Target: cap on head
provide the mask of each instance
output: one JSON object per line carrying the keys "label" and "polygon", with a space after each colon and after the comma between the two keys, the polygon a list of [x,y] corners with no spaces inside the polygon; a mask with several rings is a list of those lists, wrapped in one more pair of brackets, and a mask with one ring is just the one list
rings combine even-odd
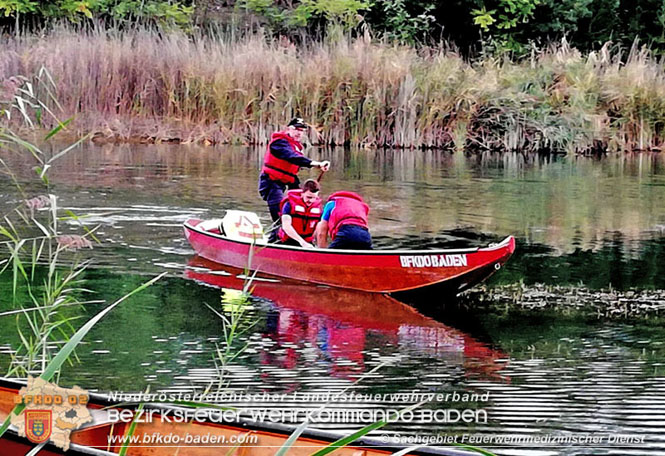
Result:
{"label": "cap on head", "polygon": [[289,122],[287,126],[289,127],[293,127],[297,129],[303,130],[307,128],[308,127],[307,125],[302,118],[296,117]]}

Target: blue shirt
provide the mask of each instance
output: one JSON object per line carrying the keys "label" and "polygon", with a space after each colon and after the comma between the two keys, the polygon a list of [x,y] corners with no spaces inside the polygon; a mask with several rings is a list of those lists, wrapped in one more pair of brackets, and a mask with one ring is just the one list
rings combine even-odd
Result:
{"label": "blue shirt", "polygon": [[322,219],[324,221],[329,221],[329,219],[333,209],[335,208],[335,202],[334,200],[326,203],[323,210]]}

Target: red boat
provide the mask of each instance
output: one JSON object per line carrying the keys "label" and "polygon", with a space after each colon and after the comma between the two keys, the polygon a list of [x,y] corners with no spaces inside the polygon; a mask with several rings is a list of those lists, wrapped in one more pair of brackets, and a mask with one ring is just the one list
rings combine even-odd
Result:
{"label": "red boat", "polygon": [[[70,445],[66,452],[50,443],[42,448],[20,435],[17,429],[12,426],[0,439],[0,456],[16,456],[30,454],[42,456],[117,456],[121,451],[123,439],[135,437],[132,443],[125,446],[126,456],[217,456],[221,455],[272,456],[279,450],[296,428],[280,423],[244,420],[227,422],[218,415],[200,415],[205,409],[188,409],[200,411],[196,419],[175,419],[176,413],[185,411],[184,407],[162,403],[144,403],[142,413],[132,425],[136,427],[131,435],[129,429],[132,418],[136,413],[136,405],[131,403],[119,403],[104,395],[89,393],[87,408],[93,420],[68,434]],[[449,447],[427,446],[406,448],[368,437],[361,437],[348,446],[335,449],[335,456],[389,456],[398,452],[412,456],[472,456],[480,454],[474,451]],[[322,450],[338,439],[347,435],[323,430],[309,429],[304,431],[287,453],[292,456],[307,456]],[[4,421],[15,406],[20,396],[20,389],[26,385],[19,380],[0,377],[0,424]],[[130,416],[124,421],[110,416],[109,411],[115,409]],[[53,423],[63,432],[63,424]]]}
{"label": "red boat", "polygon": [[502,266],[515,250],[515,240],[511,235],[499,243],[485,248],[475,248],[444,250],[359,250],[305,249],[300,247],[268,243],[262,237],[258,239],[226,236],[220,230],[221,220],[210,220],[188,219],[184,225],[185,235],[197,254],[209,260],[222,264],[301,281],[369,292],[389,293],[403,298],[414,292],[427,292],[457,294],[475,285],[488,277]]}

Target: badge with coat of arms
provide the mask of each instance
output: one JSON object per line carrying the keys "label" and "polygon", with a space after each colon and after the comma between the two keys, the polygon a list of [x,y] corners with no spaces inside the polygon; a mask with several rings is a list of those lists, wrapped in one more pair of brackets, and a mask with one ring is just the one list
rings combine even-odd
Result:
{"label": "badge with coat of arms", "polygon": [[47,441],[51,435],[52,427],[52,410],[25,410],[25,432],[27,439],[34,443],[42,443]]}

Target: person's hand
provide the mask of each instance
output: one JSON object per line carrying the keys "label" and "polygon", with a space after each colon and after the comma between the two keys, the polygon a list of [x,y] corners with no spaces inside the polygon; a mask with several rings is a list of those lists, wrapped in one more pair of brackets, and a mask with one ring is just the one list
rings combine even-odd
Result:
{"label": "person's hand", "polygon": [[303,248],[308,248],[312,249],[315,247],[310,243],[309,242],[302,240],[304,241],[300,242],[300,246]]}
{"label": "person's hand", "polygon": [[328,161],[324,161],[319,163],[319,168],[325,172],[327,172],[330,168],[330,162]]}

